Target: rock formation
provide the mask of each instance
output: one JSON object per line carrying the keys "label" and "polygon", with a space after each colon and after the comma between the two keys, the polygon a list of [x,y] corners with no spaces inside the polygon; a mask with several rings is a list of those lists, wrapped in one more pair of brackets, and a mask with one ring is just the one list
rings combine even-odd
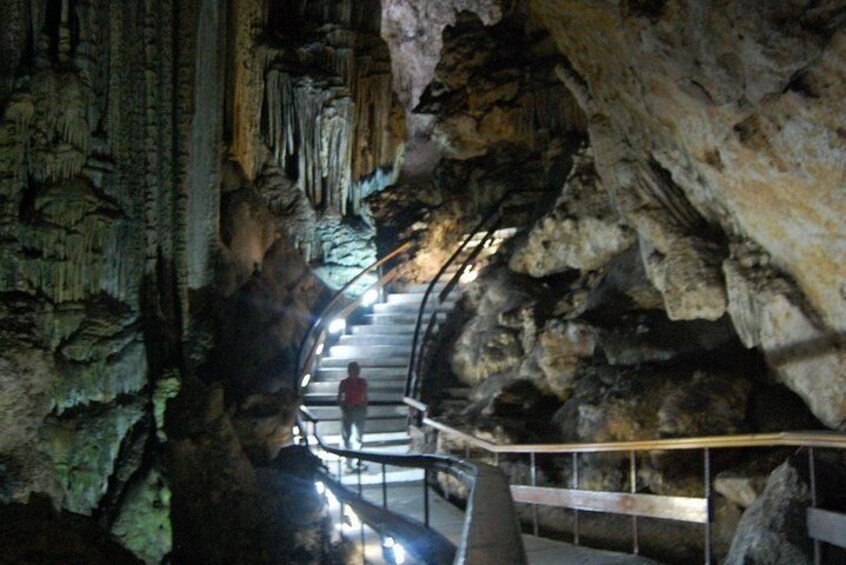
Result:
{"label": "rock formation", "polygon": [[184,502],[188,487],[164,460],[170,435],[164,430],[166,407],[186,377],[225,381],[230,404],[256,391],[272,391],[293,382],[297,348],[315,307],[328,293],[309,267],[337,287],[375,258],[374,233],[361,202],[393,178],[402,153],[403,119],[392,91],[388,49],[379,36],[379,3],[300,2],[289,11],[258,0],[190,3],[12,0],[0,6],[0,104],[0,395],[3,429],[0,433],[0,490],[3,502],[27,500],[31,493],[48,493],[56,506],[91,516],[149,562],[161,561],[171,550],[171,518],[176,539],[191,539]]}
{"label": "rock formation", "polygon": [[[420,249],[404,268],[408,278],[428,279],[455,242],[503,196],[519,189],[502,222],[527,229],[490,261],[443,332],[426,392],[466,387],[469,405],[444,417],[498,441],[592,441],[811,428],[846,431],[846,245],[843,164],[846,160],[846,8],[837,0],[774,2],[671,0],[241,0],[213,1],[4,0],[0,5],[0,501],[3,514],[20,511],[38,557],[132,562],[95,523],[148,563],[197,555],[236,561],[332,559],[341,549],[294,541],[327,539],[318,501],[277,477],[281,469],[307,479],[296,450],[275,453],[291,436],[296,369],[299,341],[329,294],[399,241],[415,240]],[[807,546],[780,533],[807,501],[805,479],[789,454],[775,451],[756,460],[743,452],[715,462],[719,552],[733,562],[771,559],[756,548],[778,542],[791,560],[807,560]],[[689,459],[658,454],[641,463],[636,486],[645,492],[690,493],[702,487]],[[582,460],[582,485],[628,489],[625,462],[607,456]],[[548,460],[539,475],[550,484],[568,484],[571,468]],[[36,538],[45,528],[64,531],[58,556]],[[503,469],[525,479],[526,462],[504,459]],[[440,449],[462,453],[463,446],[441,437]],[[560,513],[544,511],[543,524],[562,524]],[[2,520],[4,538],[18,531]]]}

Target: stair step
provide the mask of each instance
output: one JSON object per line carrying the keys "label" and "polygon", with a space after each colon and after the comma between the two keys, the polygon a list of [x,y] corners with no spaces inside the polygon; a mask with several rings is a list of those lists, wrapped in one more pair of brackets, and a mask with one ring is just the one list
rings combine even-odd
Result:
{"label": "stair step", "polygon": [[[406,427],[401,431],[394,431],[382,432],[373,430],[373,433],[369,432],[365,432],[363,439],[363,449],[367,450],[396,445],[408,444],[409,438]],[[331,446],[341,446],[343,441],[339,432],[324,434],[319,431],[325,443]]]}
{"label": "stair step", "polygon": [[[370,321],[370,325],[376,325],[380,324],[391,325],[411,325],[413,330],[413,324],[416,324],[417,318],[417,314],[401,314],[397,313],[383,314],[373,314],[364,315],[366,320]],[[442,321],[446,320],[447,315],[445,312],[436,314],[438,320]]]}
{"label": "stair step", "polygon": [[[425,295],[425,287],[424,290],[419,292],[411,292],[390,294],[387,298],[387,304],[412,303],[420,305]],[[430,294],[429,300],[431,301],[436,294],[436,291]]]}
{"label": "stair step", "polygon": [[[395,443],[402,443],[397,437],[408,443],[407,430],[407,417],[398,417],[396,418],[368,419],[365,425],[365,432],[364,436],[365,446],[370,445],[382,444],[392,438]],[[317,430],[328,444],[341,443],[341,420],[318,421]]]}
{"label": "stair step", "polygon": [[[392,313],[417,315],[420,310],[420,303],[383,303],[372,306],[374,314],[388,314]],[[436,310],[440,312],[447,312],[453,309],[455,305],[455,301],[450,301],[440,304],[436,304],[434,298],[431,298],[423,311],[428,314]]]}
{"label": "stair step", "polygon": [[[400,392],[405,390],[406,378],[392,380],[375,380],[372,382],[368,382],[368,394],[371,396],[376,393]],[[315,382],[309,384],[305,391],[306,396],[317,394],[337,394],[338,386],[336,382],[321,381]],[[397,400],[401,400],[401,396]]]}
{"label": "stair step", "polygon": [[415,330],[416,320],[414,322],[402,324],[368,325],[357,325],[352,327],[352,335],[393,335],[391,336],[406,335],[413,336]]}
{"label": "stair step", "polygon": [[411,347],[413,340],[413,333],[408,334],[394,335],[393,334],[379,335],[345,335],[340,338],[338,344],[344,346],[388,345],[398,345]]}
{"label": "stair step", "polygon": [[[363,368],[394,367],[408,367],[409,355],[396,357],[384,357],[376,358],[364,357],[356,360],[359,365]],[[345,369],[350,362],[350,358],[339,358],[326,357],[321,358],[319,367],[320,369],[341,367]]]}
{"label": "stair step", "polygon": [[[395,405],[376,405],[368,407],[367,416],[368,420],[384,419],[389,418],[407,417],[408,413],[408,407],[402,403]],[[317,418],[322,421],[336,421],[341,419],[341,408],[336,405],[334,406],[315,406],[309,407],[309,411]]]}
{"label": "stair step", "polygon": [[410,343],[407,345],[383,345],[379,344],[375,345],[340,345],[332,346],[329,350],[329,356],[321,359],[333,358],[355,360],[362,358],[375,358],[406,357],[410,356],[412,348]]}
{"label": "stair step", "polygon": [[[330,392],[322,393],[314,393],[306,392],[304,396],[304,402],[306,406],[314,404],[332,405],[336,403],[337,399],[337,387]],[[370,403],[378,402],[389,403],[395,403],[402,398],[404,391],[404,387],[393,391],[371,391],[368,395],[368,399]]]}
{"label": "stair step", "polygon": [[[362,374],[368,381],[402,379],[404,381],[407,375],[407,369],[402,367],[372,367],[362,371]],[[329,381],[337,383],[347,376],[346,366],[342,368],[338,367],[328,368],[324,367],[319,369],[314,376],[314,382]]]}
{"label": "stair step", "polygon": [[[362,486],[377,485],[382,484],[383,479],[382,475],[379,471],[379,466],[374,463],[369,463],[369,469],[359,477],[357,473],[347,473],[342,476],[341,481],[342,485],[356,486],[360,483]],[[384,478],[386,484],[396,484],[420,482],[424,479],[424,469],[404,468],[396,467],[386,473]]]}

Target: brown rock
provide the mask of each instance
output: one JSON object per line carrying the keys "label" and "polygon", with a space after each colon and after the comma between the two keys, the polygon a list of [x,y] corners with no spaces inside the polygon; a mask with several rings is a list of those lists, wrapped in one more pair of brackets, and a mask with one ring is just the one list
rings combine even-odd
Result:
{"label": "brown rock", "polygon": [[538,221],[529,233],[526,243],[511,256],[509,266],[517,272],[524,272],[536,277],[541,277],[568,269],[591,270],[599,269],[632,244],[635,239],[630,229],[621,224],[611,206],[608,195],[594,169],[592,157],[588,150],[575,157],[573,168],[564,186],[553,211]]}

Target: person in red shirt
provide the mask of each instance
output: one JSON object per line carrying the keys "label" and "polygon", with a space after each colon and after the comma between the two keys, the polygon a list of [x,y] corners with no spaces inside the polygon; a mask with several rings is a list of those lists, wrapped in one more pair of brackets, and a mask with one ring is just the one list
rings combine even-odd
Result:
{"label": "person in red shirt", "polygon": [[[342,380],[339,386],[337,400],[342,412],[342,436],[345,448],[349,450],[360,449],[363,441],[367,414],[367,380],[360,376],[361,369],[358,363],[352,362],[347,365],[348,376]],[[352,460],[347,460],[347,467],[351,469],[354,467]],[[361,469],[367,468],[359,460],[356,465]]]}

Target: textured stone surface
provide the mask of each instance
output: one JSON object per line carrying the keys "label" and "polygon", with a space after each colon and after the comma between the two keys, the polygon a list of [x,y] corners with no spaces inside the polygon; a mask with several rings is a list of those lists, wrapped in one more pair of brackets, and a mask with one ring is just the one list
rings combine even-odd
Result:
{"label": "textured stone surface", "polygon": [[589,113],[591,138],[599,160],[598,169],[613,194],[617,193],[624,216],[634,219],[650,205],[645,191],[654,181],[654,170],[662,171],[662,181],[709,223],[718,223],[727,234],[749,237],[770,252],[774,263],[791,275],[828,327],[841,332],[846,322],[846,303],[842,295],[844,255],[842,221],[844,202],[839,173],[846,145],[840,132],[844,129],[842,82],[846,42],[842,30],[842,5],[837,2],[750,5],[735,1],[719,7],[690,2],[612,4],[583,1],[530,0],[530,11],[548,28],[574,71],[568,80]]}
{"label": "textured stone surface", "polygon": [[649,374],[638,373],[635,369],[622,370],[602,369],[598,371],[588,371],[575,387],[574,395],[563,407],[558,418],[564,438],[574,441],[620,441],[664,437],[689,437],[737,433],[743,429],[746,405],[750,386],[748,378],[738,375],[675,372],[655,369]]}
{"label": "textured stone surface", "polygon": [[788,281],[772,268],[769,257],[759,249],[737,246],[732,257],[724,265],[730,300],[729,312],[743,342],[748,347],[760,347],[778,380],[795,392],[805,401],[817,418],[831,428],[843,428],[846,424],[846,360],[839,338],[831,333],[811,311],[804,299]]}
{"label": "textured stone surface", "polygon": [[172,549],[172,531],[170,519],[170,505],[171,491],[159,471],[152,469],[127,489],[125,501],[111,529],[112,534],[120,540],[122,544],[147,563],[160,563]]}
{"label": "textured stone surface", "polygon": [[567,89],[555,76],[554,69],[560,58],[545,35],[526,31],[527,25],[520,12],[512,11],[498,23],[489,27],[474,16],[464,13],[443,34],[444,46],[433,78],[414,110],[416,114],[432,115],[431,136],[446,156],[463,159],[483,154],[498,143],[508,142],[518,146],[540,148],[552,138],[576,131],[584,132],[584,115]]}
{"label": "textured stone surface", "polygon": [[179,396],[171,402],[167,415],[166,431],[170,439],[167,446],[166,461],[171,489],[174,559],[209,561],[211,560],[260,562],[265,548],[259,535],[260,525],[257,509],[258,496],[255,472],[243,451],[230,421],[225,412],[222,388],[207,390],[198,383],[186,382]]}
{"label": "textured stone surface", "polygon": [[406,0],[386,0],[383,4],[382,34],[391,50],[391,58],[395,89],[403,105],[410,110],[416,106],[425,87],[431,82],[443,45],[442,31],[445,27],[454,23],[458,14],[463,11],[475,13],[487,26],[500,20],[503,11],[499,0],[426,0],[422,1]]}
{"label": "textured stone surface", "polygon": [[804,472],[799,470],[800,458],[796,457],[781,465],[772,473],[761,496],[744,513],[726,560],[726,564],[767,563],[777,565],[812,563],[812,545],[807,537],[806,510],[810,503],[810,489]]}
{"label": "textured stone surface", "polygon": [[295,424],[301,400],[291,389],[282,389],[277,393],[270,395],[255,394],[248,397],[240,404],[232,422],[243,449],[253,463],[257,465],[265,465],[275,458],[280,448],[293,442],[292,429]]}
{"label": "textured stone surface", "polygon": [[58,477],[66,493],[65,507],[75,512],[89,515],[97,506],[99,501],[106,492],[122,444],[129,431],[144,415],[145,401],[139,400],[125,405],[112,405],[92,408],[82,412],[48,419],[39,432],[46,451],[56,466]]}
{"label": "textured stone surface", "polygon": [[594,169],[592,156],[589,151],[578,156],[553,211],[538,221],[529,233],[526,243],[511,256],[509,266],[517,272],[524,272],[536,277],[541,277],[568,269],[595,270],[607,264],[610,259],[631,245],[636,238],[630,229],[622,225],[611,207],[611,203]]}
{"label": "textured stone surface", "polygon": [[460,380],[469,384],[477,384],[494,375],[511,372],[519,368],[524,352],[519,330],[502,326],[498,323],[500,314],[518,307],[531,299],[531,295],[523,292],[520,286],[519,278],[503,270],[498,270],[495,276],[480,287],[485,289],[478,302],[470,306],[476,311],[476,315],[464,328],[455,345],[451,361],[453,370]]}
{"label": "textured stone surface", "polygon": [[729,500],[742,507],[746,508],[752,505],[758,497],[763,485],[758,484],[755,477],[743,476],[735,473],[727,472],[722,472],[714,478],[714,490]]}

